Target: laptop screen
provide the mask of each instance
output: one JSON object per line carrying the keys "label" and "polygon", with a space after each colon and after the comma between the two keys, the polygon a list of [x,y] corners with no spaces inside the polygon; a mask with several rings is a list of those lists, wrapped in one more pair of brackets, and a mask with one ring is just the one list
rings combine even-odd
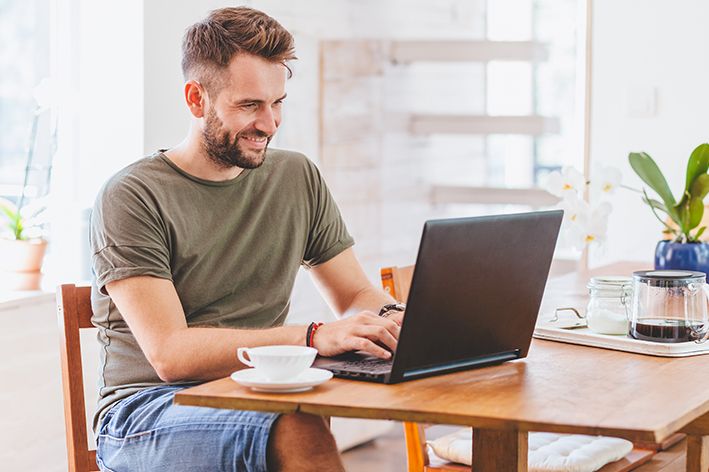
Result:
{"label": "laptop screen", "polygon": [[515,352],[515,357],[523,357],[527,354],[553,255],[563,212],[555,211],[427,221],[424,228],[407,305],[406,319],[399,340],[392,376],[401,377],[406,372],[427,367],[444,366],[475,358]]}

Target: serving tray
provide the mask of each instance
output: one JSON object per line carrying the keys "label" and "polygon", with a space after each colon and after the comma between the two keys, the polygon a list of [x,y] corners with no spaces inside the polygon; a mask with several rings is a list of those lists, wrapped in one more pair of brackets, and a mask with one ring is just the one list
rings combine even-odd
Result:
{"label": "serving tray", "polygon": [[694,342],[672,343],[660,343],[633,339],[626,335],[608,335],[596,333],[586,327],[566,328],[560,328],[552,323],[542,322],[535,327],[534,338],[568,343],[642,354],[665,357],[683,357],[709,354],[709,342],[699,344]]}

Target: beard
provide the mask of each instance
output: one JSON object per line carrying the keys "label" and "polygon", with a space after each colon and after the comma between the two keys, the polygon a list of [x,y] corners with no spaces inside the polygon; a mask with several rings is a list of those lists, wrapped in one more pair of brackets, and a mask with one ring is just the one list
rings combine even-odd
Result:
{"label": "beard", "polygon": [[[211,107],[207,112],[205,126],[202,133],[203,139],[203,145],[209,159],[218,166],[225,169],[236,167],[244,169],[256,169],[264,163],[266,151],[272,137],[261,131],[254,129],[237,133],[232,141],[229,131],[225,130],[222,122]],[[248,137],[267,138],[267,143],[263,150],[257,151],[248,151],[243,149],[238,145],[241,137]]]}

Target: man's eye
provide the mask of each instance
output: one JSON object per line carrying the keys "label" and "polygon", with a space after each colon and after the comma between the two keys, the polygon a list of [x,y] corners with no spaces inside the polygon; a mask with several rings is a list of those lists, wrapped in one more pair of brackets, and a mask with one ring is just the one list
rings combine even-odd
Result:
{"label": "man's eye", "polygon": [[277,106],[277,107],[282,105],[284,101],[283,99],[279,100],[276,100],[278,101],[274,102],[273,106]]}
{"label": "man's eye", "polygon": [[257,104],[255,103],[247,103],[242,105],[242,108],[251,110],[256,108],[257,106]]}

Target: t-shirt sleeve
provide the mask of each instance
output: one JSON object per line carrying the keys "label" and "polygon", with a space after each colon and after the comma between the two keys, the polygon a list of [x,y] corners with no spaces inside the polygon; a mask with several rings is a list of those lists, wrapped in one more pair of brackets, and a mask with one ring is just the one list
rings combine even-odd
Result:
{"label": "t-shirt sleeve", "polygon": [[102,190],[97,198],[91,217],[90,242],[92,254],[92,266],[97,286],[102,293],[106,294],[105,287],[108,283],[135,276],[148,275],[171,280],[170,259],[166,230],[157,210],[153,206],[144,186],[129,177],[123,180],[109,182]]}
{"label": "t-shirt sleeve", "polygon": [[321,264],[331,259],[346,249],[354,245],[354,240],[349,233],[339,210],[324,180],[315,165],[308,161],[311,186],[311,222],[303,262],[304,266],[311,267]]}

